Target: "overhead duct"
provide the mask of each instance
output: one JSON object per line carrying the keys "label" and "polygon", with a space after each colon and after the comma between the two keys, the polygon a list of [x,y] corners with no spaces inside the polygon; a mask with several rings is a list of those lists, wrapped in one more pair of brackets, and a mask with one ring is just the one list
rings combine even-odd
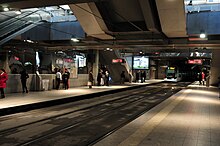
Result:
{"label": "overhead duct", "polygon": [[106,32],[108,31],[106,26],[95,4],[96,3],[84,3],[80,4],[73,4],[69,5],[70,8],[73,12],[75,16],[76,16],[82,27],[89,37],[90,36],[95,37],[101,39],[113,39],[113,37],[105,33]]}

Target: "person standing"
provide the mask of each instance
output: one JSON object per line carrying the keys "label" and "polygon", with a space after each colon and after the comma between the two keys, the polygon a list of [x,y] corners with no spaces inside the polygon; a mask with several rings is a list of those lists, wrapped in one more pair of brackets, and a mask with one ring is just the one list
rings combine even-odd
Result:
{"label": "person standing", "polygon": [[89,88],[92,88],[93,82],[94,81],[93,74],[92,70],[90,70],[89,75],[89,79],[88,84]]}
{"label": "person standing", "polygon": [[141,73],[141,83],[144,83],[146,79],[146,73],[147,72],[143,71]]}
{"label": "person standing", "polygon": [[62,70],[59,69],[56,74],[56,89],[58,90],[60,86],[60,83],[62,79],[62,75],[60,71]]}
{"label": "person standing", "polygon": [[97,76],[97,85],[100,86],[101,86],[102,74],[102,70],[100,70]]}
{"label": "person standing", "polygon": [[67,69],[65,69],[65,71],[63,75],[62,74],[62,79],[64,86],[65,90],[69,88],[68,84],[69,80],[69,77],[70,75]]}
{"label": "person standing", "polygon": [[0,69],[0,84],[1,98],[5,98],[4,88],[6,88],[6,83],[8,79],[8,76],[4,69]]}
{"label": "person standing", "polygon": [[136,82],[139,83],[140,77],[140,70],[136,71]]}
{"label": "person standing", "polygon": [[125,80],[125,71],[122,71],[121,76],[120,74],[121,80],[121,84],[124,84]]}
{"label": "person standing", "polygon": [[204,86],[205,82],[205,74],[202,70],[201,77],[202,75],[202,83]]}
{"label": "person standing", "polygon": [[20,73],[21,76],[20,77],[21,80],[23,93],[26,93],[24,92],[28,93],[28,90],[26,84],[27,80],[29,77],[29,76],[25,69],[23,69]]}
{"label": "person standing", "polygon": [[105,85],[108,86],[109,86],[109,76],[110,78],[109,71],[107,69],[105,72]]}

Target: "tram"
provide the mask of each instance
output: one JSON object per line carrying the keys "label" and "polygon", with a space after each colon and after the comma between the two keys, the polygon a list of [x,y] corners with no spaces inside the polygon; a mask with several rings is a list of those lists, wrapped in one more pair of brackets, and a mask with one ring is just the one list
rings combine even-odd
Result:
{"label": "tram", "polygon": [[165,76],[164,81],[173,82],[177,82],[182,80],[182,76],[181,73],[180,73],[178,68],[176,67],[167,67],[165,74]]}

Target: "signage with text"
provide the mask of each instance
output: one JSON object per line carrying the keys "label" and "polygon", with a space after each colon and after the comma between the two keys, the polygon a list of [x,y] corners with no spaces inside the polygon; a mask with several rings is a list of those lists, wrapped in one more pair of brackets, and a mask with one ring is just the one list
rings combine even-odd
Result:
{"label": "signage with text", "polygon": [[196,59],[192,60],[188,60],[188,64],[202,64],[202,60],[200,59]]}
{"label": "signage with text", "polygon": [[119,59],[112,59],[112,63],[125,63],[125,60],[121,58],[117,58]]}

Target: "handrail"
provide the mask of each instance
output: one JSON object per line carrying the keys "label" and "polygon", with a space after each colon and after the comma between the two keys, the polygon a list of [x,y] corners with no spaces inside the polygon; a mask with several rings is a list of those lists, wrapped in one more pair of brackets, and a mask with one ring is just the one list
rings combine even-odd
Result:
{"label": "handrail", "polygon": [[[4,35],[6,36],[3,36],[0,40],[0,45],[1,45],[13,38],[27,31],[28,30],[29,30],[34,27],[36,26],[36,22],[35,24],[28,23],[30,24],[26,24],[22,26],[21,27],[16,29],[15,31],[14,29],[14,33],[12,30],[12,32],[8,32],[8,33]],[[42,24],[44,22],[38,22],[38,24]]]}
{"label": "handrail", "polygon": [[[23,13],[15,17],[9,16],[10,17],[12,18],[8,20],[1,23],[0,24],[0,29],[2,25],[6,25],[11,23],[15,23],[16,21],[20,21],[25,18],[34,14],[36,14],[41,15],[39,14],[37,13],[41,11],[48,13],[50,16],[50,12],[48,12],[44,10],[38,9],[39,10],[31,11],[26,11]],[[3,15],[8,16],[6,14],[0,14]],[[23,16],[22,17],[23,14],[27,14]],[[43,18],[41,16],[39,17]]]}
{"label": "handrail", "polygon": [[[34,22],[40,22],[42,19],[43,21],[43,19],[39,13],[37,12],[42,11],[44,10],[38,10],[34,11],[30,11],[32,12],[30,13],[19,19],[20,18],[13,18],[17,20],[15,21],[14,21],[7,25],[5,25],[1,27],[0,28],[0,37],[1,37],[8,34],[9,33],[13,31],[14,31],[20,27],[21,27],[28,24],[33,23],[34,25]],[[34,16],[36,17],[31,17],[32,15],[36,15],[34,14],[39,15],[38,17]],[[31,18],[33,19],[30,19]]]}
{"label": "handrail", "polygon": [[185,7],[186,13],[189,12],[196,12],[211,11],[220,11],[220,4],[199,4],[197,5],[186,5]]}
{"label": "handrail", "polygon": [[[8,17],[11,17],[11,19],[8,19],[8,20],[1,23],[0,24],[0,29],[1,27],[14,22],[16,21],[20,21],[19,20],[24,18],[25,17],[29,16],[34,13],[32,12],[34,11],[27,11],[23,13],[14,17],[10,16]],[[2,15],[7,16],[9,15],[4,14],[0,14]]]}

